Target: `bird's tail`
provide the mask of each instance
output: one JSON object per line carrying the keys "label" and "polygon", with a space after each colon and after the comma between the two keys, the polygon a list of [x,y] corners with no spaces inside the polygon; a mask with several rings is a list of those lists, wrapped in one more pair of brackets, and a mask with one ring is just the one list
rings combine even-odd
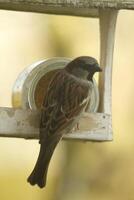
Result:
{"label": "bird's tail", "polygon": [[52,156],[54,151],[57,144],[57,141],[56,143],[49,146],[45,146],[41,144],[40,151],[38,158],[38,159],[34,168],[32,172],[28,178],[27,180],[31,185],[35,185],[36,184],[41,188],[45,187],[46,183],[48,167]]}

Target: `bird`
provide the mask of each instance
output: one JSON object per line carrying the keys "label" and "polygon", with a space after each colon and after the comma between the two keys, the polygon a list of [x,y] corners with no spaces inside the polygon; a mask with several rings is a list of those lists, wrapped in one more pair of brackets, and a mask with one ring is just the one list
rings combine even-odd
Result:
{"label": "bird", "polygon": [[82,115],[90,101],[91,95],[93,88],[93,75],[97,72],[101,72],[102,70],[99,65],[97,60],[95,58],[88,56],[81,56],[74,59],[67,64],[64,68],[57,71],[51,80],[47,89],[46,95],[43,101],[41,109],[41,116],[40,121],[39,136],[40,150],[38,158],[34,168],[27,180],[31,185],[37,185],[41,188],[46,186],[47,179],[47,175],[49,164],[55,149],[60,140],[62,139],[63,135],[68,134],[79,121]]}

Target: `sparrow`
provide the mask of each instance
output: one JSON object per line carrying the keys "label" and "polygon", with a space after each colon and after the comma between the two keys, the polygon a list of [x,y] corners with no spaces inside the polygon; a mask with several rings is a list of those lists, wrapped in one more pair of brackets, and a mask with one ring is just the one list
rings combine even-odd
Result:
{"label": "sparrow", "polygon": [[95,72],[100,72],[102,71],[96,59],[92,57],[86,56],[82,56],[76,58],[67,64],[64,68],[59,70],[54,76],[51,81],[47,89],[47,93],[43,101],[41,110],[40,129],[39,140],[40,146],[40,150],[38,158],[34,168],[27,180],[32,186],[36,184],[41,188],[45,187],[46,185],[47,174],[50,161],[54,151],[57,145],[62,138],[64,134],[69,133],[78,122],[82,114],[85,110],[87,105],[90,101],[92,91],[93,87],[93,76]]}

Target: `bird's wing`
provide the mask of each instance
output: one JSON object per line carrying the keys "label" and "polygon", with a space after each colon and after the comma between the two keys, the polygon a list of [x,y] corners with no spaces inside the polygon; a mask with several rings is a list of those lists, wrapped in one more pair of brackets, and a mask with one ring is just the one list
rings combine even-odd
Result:
{"label": "bird's wing", "polygon": [[90,89],[89,85],[85,82],[80,82],[74,77],[63,70],[59,71],[61,72],[57,72],[55,76],[51,82],[48,88],[46,97],[44,100],[42,107],[41,117],[40,130],[40,144],[46,138],[59,134],[62,130],[66,129],[83,110],[87,104],[89,100],[89,93]]}

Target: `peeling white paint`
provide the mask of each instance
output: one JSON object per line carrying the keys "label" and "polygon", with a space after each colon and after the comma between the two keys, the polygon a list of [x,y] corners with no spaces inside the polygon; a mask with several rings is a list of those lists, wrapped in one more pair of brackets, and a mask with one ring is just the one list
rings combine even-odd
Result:
{"label": "peeling white paint", "polygon": [[[31,139],[37,139],[39,136],[39,125],[40,113],[37,111],[19,109],[9,108],[5,107],[7,108],[0,108],[0,136],[3,137],[13,137]],[[101,113],[93,113],[89,114],[87,113],[85,114],[84,114],[80,121],[79,126],[79,131],[74,132],[70,133],[64,137],[63,138],[63,139],[67,139],[84,140],[82,141],[91,140],[95,140],[100,141],[111,140],[112,138],[111,122],[111,118],[110,115],[105,114]]]}

